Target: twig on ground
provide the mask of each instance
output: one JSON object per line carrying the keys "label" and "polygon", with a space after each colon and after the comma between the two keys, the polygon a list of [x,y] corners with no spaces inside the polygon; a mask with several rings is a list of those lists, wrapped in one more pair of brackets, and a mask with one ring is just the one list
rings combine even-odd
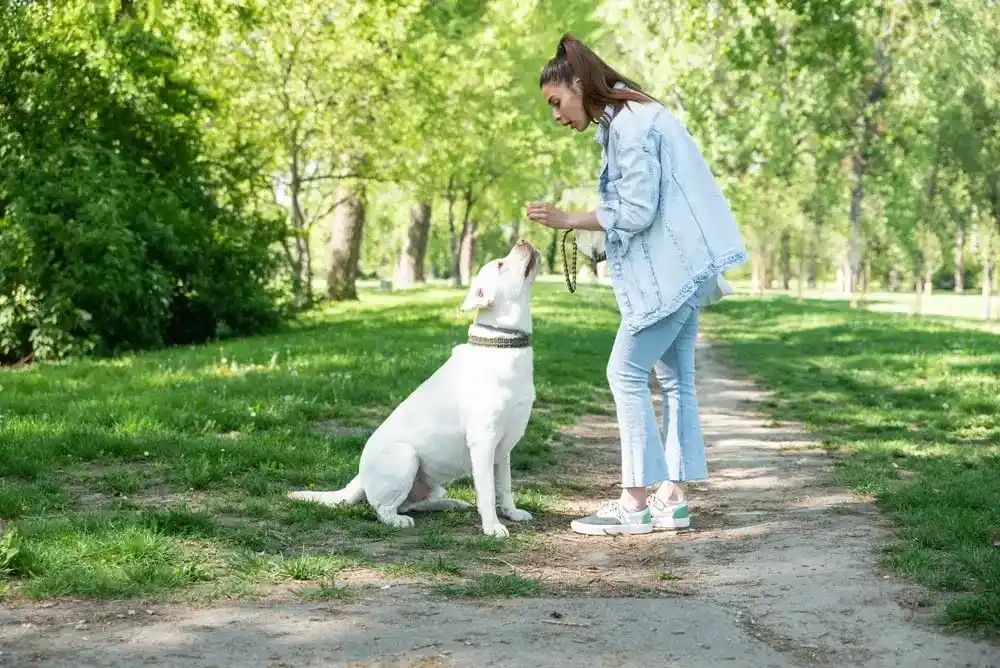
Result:
{"label": "twig on ground", "polygon": [[580,628],[586,628],[592,625],[589,623],[583,623],[549,619],[542,619],[542,623],[547,623],[559,626],[573,627]]}
{"label": "twig on ground", "polygon": [[507,566],[513,570],[516,574],[520,575],[518,568],[509,562],[505,560],[493,557],[481,557],[481,560],[495,562],[503,564]]}

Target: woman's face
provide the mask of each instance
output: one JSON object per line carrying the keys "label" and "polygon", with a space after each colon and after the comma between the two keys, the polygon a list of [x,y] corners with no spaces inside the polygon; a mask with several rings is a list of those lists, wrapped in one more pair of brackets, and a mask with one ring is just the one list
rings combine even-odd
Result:
{"label": "woman's face", "polygon": [[583,103],[583,98],[578,88],[562,84],[551,83],[541,86],[542,93],[552,110],[554,120],[564,126],[571,127],[581,132],[587,129],[591,122]]}

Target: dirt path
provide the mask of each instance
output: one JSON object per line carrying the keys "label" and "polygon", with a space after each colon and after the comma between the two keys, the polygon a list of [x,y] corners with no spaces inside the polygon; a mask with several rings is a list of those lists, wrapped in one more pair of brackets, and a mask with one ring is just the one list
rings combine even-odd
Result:
{"label": "dirt path", "polygon": [[732,377],[703,346],[700,355],[700,395],[712,470],[711,484],[692,492],[692,509],[698,530],[687,534],[599,540],[576,537],[565,528],[569,516],[593,509],[616,490],[618,458],[614,417],[590,415],[567,434],[574,450],[554,483],[569,492],[539,521],[550,527],[540,548],[506,565],[507,570],[543,579],[559,597],[475,602],[449,601],[418,586],[373,584],[353,603],[292,604],[272,602],[198,606],[68,603],[34,605],[0,612],[0,666],[157,666],[193,668],[215,666],[621,666],[734,667],[841,666],[859,667],[922,666],[1000,668],[1000,648],[934,631],[927,611],[936,601],[927,591],[898,583],[875,570],[876,550],[889,531],[868,502],[824,485],[833,459],[812,447],[811,438],[791,425],[772,425],[753,411],[766,395],[751,384]]}

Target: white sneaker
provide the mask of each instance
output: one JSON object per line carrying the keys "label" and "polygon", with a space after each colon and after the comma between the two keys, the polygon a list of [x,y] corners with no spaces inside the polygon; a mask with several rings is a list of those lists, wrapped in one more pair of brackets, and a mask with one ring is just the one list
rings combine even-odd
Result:
{"label": "white sneaker", "polygon": [[651,515],[653,527],[665,529],[682,529],[690,527],[690,515],[687,501],[675,502],[665,501],[655,494],[647,496],[647,502]]}
{"label": "white sneaker", "polygon": [[571,528],[574,532],[586,535],[644,534],[652,532],[651,513],[649,507],[634,511],[626,510],[619,501],[612,501],[601,506],[594,515],[571,521]]}

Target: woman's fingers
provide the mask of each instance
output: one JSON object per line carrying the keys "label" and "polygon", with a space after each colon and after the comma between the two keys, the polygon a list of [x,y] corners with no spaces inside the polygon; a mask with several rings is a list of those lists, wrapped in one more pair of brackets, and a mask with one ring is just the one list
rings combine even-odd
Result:
{"label": "woman's fingers", "polygon": [[551,217],[552,208],[550,204],[544,203],[531,203],[527,208],[527,217],[536,222],[540,222],[544,223],[549,221]]}

